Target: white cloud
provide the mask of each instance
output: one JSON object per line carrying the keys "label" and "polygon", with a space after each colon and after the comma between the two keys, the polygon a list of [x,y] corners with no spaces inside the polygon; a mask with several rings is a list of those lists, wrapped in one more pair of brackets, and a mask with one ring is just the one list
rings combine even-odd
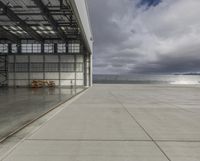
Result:
{"label": "white cloud", "polygon": [[151,72],[155,73],[160,72],[184,72],[192,70],[197,71],[200,67],[200,62],[198,63],[200,59],[200,23],[199,19],[200,11],[200,0],[163,0],[163,2],[156,6],[145,9],[145,7],[137,8],[137,0],[89,0],[90,10],[95,38],[95,54],[94,65],[95,73],[112,73],[145,72]]}

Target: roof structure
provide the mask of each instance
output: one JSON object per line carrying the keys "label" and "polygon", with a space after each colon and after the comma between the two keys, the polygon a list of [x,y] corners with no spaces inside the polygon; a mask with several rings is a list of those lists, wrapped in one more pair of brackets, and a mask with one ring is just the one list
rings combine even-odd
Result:
{"label": "roof structure", "polygon": [[24,39],[33,39],[38,41],[42,41],[44,39],[60,39],[64,41],[71,39],[75,39],[80,38],[81,32],[75,15],[74,14],[70,4],[68,0],[0,0],[0,35],[1,39],[6,38],[11,40]]}

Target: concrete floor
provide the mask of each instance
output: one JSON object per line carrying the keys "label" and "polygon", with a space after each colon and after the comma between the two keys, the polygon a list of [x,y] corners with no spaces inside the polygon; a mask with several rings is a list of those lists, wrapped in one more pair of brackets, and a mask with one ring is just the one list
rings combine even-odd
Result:
{"label": "concrete floor", "polygon": [[200,161],[200,86],[150,85],[95,85],[69,105],[64,105],[65,107],[56,115],[26,138],[4,157],[3,161],[79,161]]}
{"label": "concrete floor", "polygon": [[[45,113],[60,103],[70,98],[74,95],[75,95],[75,90],[72,90],[68,88],[50,88],[52,89],[46,88],[37,89],[25,88],[0,88],[0,140],[2,139],[14,131],[23,126],[29,122]],[[83,89],[79,88],[76,92],[78,92]]]}

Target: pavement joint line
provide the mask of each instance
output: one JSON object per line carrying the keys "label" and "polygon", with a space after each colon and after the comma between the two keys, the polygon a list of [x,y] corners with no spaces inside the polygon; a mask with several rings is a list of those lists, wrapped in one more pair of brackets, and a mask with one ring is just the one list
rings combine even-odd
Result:
{"label": "pavement joint line", "polygon": [[121,105],[123,108],[131,117],[138,125],[146,134],[156,146],[167,159],[168,161],[172,161],[164,151],[159,145],[147,131],[138,121],[133,114],[131,114],[121,101],[110,91],[110,93],[116,100],[120,105],[121,103]]}
{"label": "pavement joint line", "polygon": [[106,139],[26,139],[26,141],[70,141],[74,142],[78,141],[76,142],[80,141],[97,142],[121,142],[125,141],[124,142],[128,141],[137,142],[152,142],[152,140],[133,140],[129,139],[131,140],[121,139],[112,140]]}
{"label": "pavement joint line", "polygon": [[[27,140],[27,138],[31,136],[44,126],[45,124],[53,118],[59,113],[66,108],[66,107],[67,106],[63,107],[57,111],[51,116],[40,125],[34,130],[32,131],[23,138],[18,142],[10,149],[4,154],[1,156],[0,157],[0,161],[4,161],[5,158],[9,156],[9,154],[10,154],[20,145],[25,141]],[[7,138],[7,139],[10,138],[16,134],[20,131],[22,130],[33,123],[34,122],[38,120],[46,115],[51,112],[55,110],[65,104],[71,104],[74,100],[78,98],[87,91],[88,91],[89,88],[84,89],[83,91],[79,92],[78,93],[62,103],[59,104],[61,105],[58,105],[52,109],[50,110],[45,114],[44,114],[38,118],[31,122],[25,126],[8,137]],[[3,143],[6,139],[2,141]]]}
{"label": "pavement joint line", "polygon": [[[147,140],[149,139],[143,140],[139,140],[141,139],[136,140],[132,139],[24,139],[27,141],[88,141],[95,142],[95,141],[99,142],[103,141],[102,142],[106,141],[105,142],[109,141],[107,142],[112,141],[110,142],[114,141],[112,142],[117,141],[115,142],[120,141],[118,142],[122,141],[123,143],[123,141],[127,142],[125,141],[140,142],[154,142],[151,140]],[[200,141],[200,140],[156,140],[154,139],[155,142],[179,142],[188,143],[186,142],[191,143],[189,142],[193,143],[195,142],[199,143]]]}

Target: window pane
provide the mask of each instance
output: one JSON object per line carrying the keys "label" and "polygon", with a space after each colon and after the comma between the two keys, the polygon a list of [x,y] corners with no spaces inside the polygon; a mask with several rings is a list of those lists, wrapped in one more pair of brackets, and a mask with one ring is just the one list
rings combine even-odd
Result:
{"label": "window pane", "polygon": [[9,72],[13,72],[14,70],[14,64],[12,63],[10,63],[8,67]]}
{"label": "window pane", "polygon": [[28,63],[17,63],[16,66],[16,72],[28,72]]}
{"label": "window pane", "polygon": [[8,44],[0,44],[0,53],[8,53]]}
{"label": "window pane", "polygon": [[59,44],[57,45],[58,53],[66,53],[66,44]]}
{"label": "window pane", "polygon": [[80,44],[78,43],[69,43],[68,46],[68,52],[71,53],[80,53]]}
{"label": "window pane", "polygon": [[61,71],[64,72],[74,72],[74,63],[61,63]]}
{"label": "window pane", "polygon": [[17,44],[12,44],[11,48],[12,46],[12,53],[17,53]]}
{"label": "window pane", "polygon": [[44,44],[44,52],[47,53],[53,53],[54,49],[53,51],[54,47],[54,44]]}
{"label": "window pane", "polygon": [[76,66],[76,71],[78,72],[82,72],[83,70],[83,64],[81,63],[77,63]]}
{"label": "window pane", "polygon": [[36,53],[40,53],[41,51],[41,44],[33,44],[33,51],[31,52]]}
{"label": "window pane", "polygon": [[41,51],[41,44],[22,44],[21,47],[22,53],[40,53]]}
{"label": "window pane", "polygon": [[48,72],[58,72],[58,63],[46,63],[45,66],[45,71]]}
{"label": "window pane", "polygon": [[31,63],[31,71],[34,72],[42,72],[43,70],[43,64],[41,63]]}

